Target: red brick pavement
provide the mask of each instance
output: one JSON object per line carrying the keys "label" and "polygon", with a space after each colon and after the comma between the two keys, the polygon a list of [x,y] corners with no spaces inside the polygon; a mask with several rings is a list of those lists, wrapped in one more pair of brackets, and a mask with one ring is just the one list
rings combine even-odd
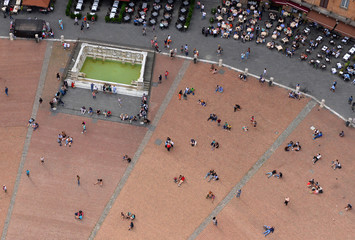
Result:
{"label": "red brick pavement", "polygon": [[[149,105],[149,119],[153,120],[158,110],[173,82],[177,74],[181,67],[184,60],[180,58],[170,59],[170,57],[158,54],[156,54],[152,82],[158,83],[160,73],[163,78],[162,83],[157,86],[159,87],[151,87],[151,95]],[[167,81],[165,79],[164,74],[166,70],[169,72]]]}
{"label": "red brick pavement", "polygon": [[[289,99],[285,90],[275,87],[261,86],[255,81],[241,82],[235,72],[227,70],[224,75],[212,75],[209,71],[209,65],[200,63],[196,65],[191,64],[177,90],[183,89],[187,86],[196,88],[196,96],[189,96],[187,102],[174,96],[133,171],[97,235],[97,239],[114,239],[118,236],[122,239],[186,239],[232,188],[292,121],[306,104],[308,99],[297,101]],[[227,132],[213,123],[206,121],[210,113],[216,113],[223,121],[228,121],[233,127],[232,132]],[[132,232],[127,231],[129,222],[120,220],[120,211],[130,211],[136,214],[135,228]],[[159,146],[153,144],[157,138],[164,141],[167,136],[171,137],[175,143],[174,149],[169,154],[164,148],[163,144]],[[219,182],[208,182],[202,178],[211,167],[215,169],[221,178]],[[179,189],[173,181],[173,177],[184,174],[188,180]],[[204,198],[210,189],[217,195],[214,204]],[[222,147],[212,152],[209,144],[214,137]],[[249,120],[251,115],[255,115],[258,122],[258,128],[251,128]],[[223,94],[214,92],[216,84],[222,85],[226,89]],[[234,113],[232,108],[236,102],[242,106],[242,111]],[[196,139],[198,143],[197,147],[193,148],[188,144],[191,137]],[[197,103],[198,98],[203,98],[207,103],[207,107],[203,107]],[[251,131],[245,133],[241,129],[243,125],[247,125]]]}
{"label": "red brick pavement", "polygon": [[[121,159],[126,153],[132,156],[137,148],[146,131],[144,128],[104,121],[93,122],[87,118],[60,114],[52,117],[48,111],[40,110],[37,118],[40,123],[40,127],[33,135],[24,170],[28,169],[32,172],[30,178],[23,174],[8,232],[8,239],[87,239],[125,170],[128,163]],[[59,146],[56,141],[56,136],[63,130],[75,139],[72,147]],[[83,210],[85,215],[83,221],[74,220],[74,211]],[[81,134],[81,121],[87,121],[87,134]],[[102,187],[94,184],[98,178],[102,178],[105,183]],[[81,178],[81,186],[77,187],[76,178],[77,173]],[[45,156],[45,162],[43,167],[40,162],[40,156]]]}
{"label": "red brick pavement", "polygon": [[[42,67],[43,59],[46,47],[46,42],[42,42],[38,44],[33,41],[18,41],[0,40],[0,87],[1,91],[0,98],[0,110],[1,114],[0,133],[1,137],[0,142],[0,154],[1,158],[0,171],[0,182],[1,188],[4,183],[7,187],[8,191],[6,195],[1,189],[0,198],[0,229],[2,230],[11,198],[18,168],[22,153],[23,146],[27,131],[26,125],[31,115],[33,103]],[[4,90],[6,85],[9,89],[9,97],[5,97]]]}
{"label": "red brick pavement", "polygon": [[[355,187],[353,175],[355,166],[352,162],[354,154],[353,147],[355,140],[354,130],[345,128],[344,122],[328,111],[324,110],[318,111],[315,107],[309,115],[288,138],[286,142],[282,145],[243,189],[241,198],[232,200],[218,216],[219,224],[217,228],[211,224],[199,235],[198,239],[257,239],[263,237],[263,225],[275,225],[275,232],[268,237],[268,239],[348,239],[354,239],[355,233],[353,226],[355,216],[352,211],[345,212],[344,208],[349,202],[354,205],[355,193],[350,190]],[[319,182],[324,190],[324,194],[316,195],[310,194],[310,190],[306,186],[307,181],[313,178]],[[300,142],[303,149],[299,152],[285,152],[283,148],[290,140]],[[282,172],[284,176],[282,180],[274,178],[267,179],[265,173],[275,169]],[[311,126],[318,128],[323,132],[324,136],[320,139],[312,140]],[[335,159],[339,159],[343,169],[332,170],[330,166]],[[322,159],[312,166],[312,157],[318,153],[322,153]],[[285,196],[290,197],[290,204],[286,207],[283,203]],[[345,137],[341,138],[337,135],[341,130],[345,130]]]}

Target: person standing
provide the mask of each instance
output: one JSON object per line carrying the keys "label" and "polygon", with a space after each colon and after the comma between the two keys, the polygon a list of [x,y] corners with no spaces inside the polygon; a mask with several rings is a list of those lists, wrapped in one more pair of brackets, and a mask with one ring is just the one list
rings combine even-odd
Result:
{"label": "person standing", "polygon": [[290,198],[289,197],[285,197],[285,201],[284,202],[285,206],[287,206],[290,200]]}
{"label": "person standing", "polygon": [[163,82],[162,81],[162,75],[160,73],[159,78],[159,83]]}
{"label": "person standing", "polygon": [[5,87],[5,93],[8,97],[8,87]]}
{"label": "person standing", "polygon": [[92,93],[94,90],[94,83],[91,83],[90,88]]}
{"label": "person standing", "polygon": [[44,163],[44,157],[42,156],[40,159],[41,161],[42,166]]}
{"label": "person standing", "polygon": [[81,25],[81,31],[83,31],[84,27],[84,22],[82,22]]}
{"label": "person standing", "polygon": [[88,21],[86,24],[87,29],[89,29],[90,25]]}
{"label": "person standing", "polygon": [[240,189],[237,191],[236,198],[240,198],[240,197],[242,190]]}
{"label": "person standing", "polygon": [[215,216],[214,218],[213,216],[212,221],[215,226],[217,226],[218,222]]}
{"label": "person standing", "polygon": [[96,94],[94,90],[92,93],[93,99],[96,99]]}
{"label": "person standing", "polygon": [[39,104],[42,104],[43,100],[40,96],[39,100]]}
{"label": "person standing", "polygon": [[59,81],[60,79],[60,74],[58,72],[56,75],[57,80]]}
{"label": "person standing", "polygon": [[167,80],[169,73],[166,69],[165,74],[165,79]]}
{"label": "person standing", "polygon": [[79,187],[80,185],[80,177],[81,176],[77,175],[77,183]]}
{"label": "person standing", "polygon": [[78,20],[77,16],[76,18],[75,16],[74,25],[79,25]]}

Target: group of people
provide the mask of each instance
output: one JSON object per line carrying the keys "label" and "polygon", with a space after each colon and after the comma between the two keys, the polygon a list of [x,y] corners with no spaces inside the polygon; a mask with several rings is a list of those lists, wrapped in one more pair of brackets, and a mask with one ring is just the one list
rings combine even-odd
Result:
{"label": "group of people", "polygon": [[315,194],[319,194],[323,193],[323,189],[319,184],[317,181],[316,183],[314,179],[312,179],[308,181],[307,186],[309,188],[311,188],[311,192],[309,193]]}
{"label": "group of people", "polygon": [[286,151],[291,151],[289,150],[295,151],[299,151],[301,150],[301,146],[298,141],[295,143],[292,141],[291,141],[286,145],[285,150]]}
{"label": "group of people", "polygon": [[28,122],[27,128],[28,127],[30,126],[34,131],[38,129],[39,125],[35,120],[34,118],[30,118]]}
{"label": "group of people", "polygon": [[121,214],[122,220],[127,220],[125,219],[131,220],[130,223],[128,230],[132,230],[134,226],[133,220],[135,220],[136,216],[136,215],[131,213],[131,212],[126,213],[128,214],[124,214],[122,211]]}
{"label": "group of people", "polygon": [[167,138],[165,142],[165,149],[166,147],[167,151],[170,151],[172,147],[173,149],[174,145],[174,142],[169,138],[171,137],[167,137]]}
{"label": "group of people", "polygon": [[[140,120],[142,118],[144,119],[142,120],[147,119],[148,110],[147,97],[145,94],[144,92],[141,100],[141,107],[138,115]],[[135,121],[133,116],[132,122],[133,121]]]}
{"label": "group of people", "polygon": [[214,172],[216,171],[212,169],[205,175],[204,179],[208,178],[208,182],[209,182],[213,179],[214,181],[218,181],[219,179],[219,178],[216,172]]}
{"label": "group of people", "polygon": [[283,176],[282,172],[277,173],[277,172],[278,171],[274,170],[270,172],[268,172],[264,175],[268,175],[268,179],[269,178],[273,176],[277,178],[282,178]]}
{"label": "group of people", "polygon": [[65,146],[67,146],[71,147],[73,142],[73,138],[69,136],[63,131],[62,132],[58,134],[57,141],[60,147],[61,145],[62,147],[62,142],[66,143],[65,144]]}
{"label": "group of people", "polygon": [[[88,111],[85,106],[82,106],[80,110],[81,114],[83,114],[83,115],[87,113],[91,116],[95,113],[94,112],[92,108],[93,107],[89,107]],[[98,115],[98,116],[102,114],[105,116],[103,117],[109,117],[113,114],[112,113],[110,110],[106,110],[106,108],[103,112],[99,109],[96,110],[96,115]]]}

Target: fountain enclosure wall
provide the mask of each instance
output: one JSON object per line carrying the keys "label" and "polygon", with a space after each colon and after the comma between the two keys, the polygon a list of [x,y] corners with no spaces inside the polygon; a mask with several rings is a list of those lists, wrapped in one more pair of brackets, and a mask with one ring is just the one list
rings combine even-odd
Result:
{"label": "fountain enclosure wall", "polygon": [[[148,94],[144,89],[144,74],[147,57],[148,52],[145,52],[116,48],[83,43],[81,46],[80,51],[73,67],[70,72],[70,76],[67,80],[69,83],[74,82],[76,87],[90,89],[91,87],[91,83],[94,83],[101,91],[103,85],[107,83],[112,86],[116,86],[116,93],[134,96],[142,96],[143,93]],[[106,61],[114,61],[126,64],[138,64],[141,66],[140,71],[138,78],[132,80],[131,84],[127,84],[114,82],[110,81],[105,81],[97,79],[88,78],[84,72],[80,72],[87,58],[91,58],[95,60],[100,60],[101,64]],[[118,79],[121,76],[117,76]]]}

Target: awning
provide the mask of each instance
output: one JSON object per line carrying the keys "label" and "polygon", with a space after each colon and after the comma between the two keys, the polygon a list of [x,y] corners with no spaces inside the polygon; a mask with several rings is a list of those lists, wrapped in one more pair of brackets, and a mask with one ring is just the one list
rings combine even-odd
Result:
{"label": "awning", "polygon": [[307,16],[308,19],[314,22],[316,22],[329,29],[332,30],[336,23],[336,20],[330,17],[328,17],[322,14],[320,14],[314,11],[310,11]]}
{"label": "awning", "polygon": [[50,0],[23,0],[22,5],[27,6],[32,6],[44,8],[48,8],[49,6]]}
{"label": "awning", "polygon": [[296,9],[307,13],[311,10],[299,4],[295,3],[291,1],[287,1],[287,5],[290,6],[295,9]]}
{"label": "awning", "polygon": [[335,29],[336,32],[338,32],[343,35],[348,37],[355,38],[355,28],[350,25],[344,24],[346,23],[339,22],[336,28]]}
{"label": "awning", "polygon": [[281,5],[285,5],[290,6],[295,9],[306,12],[307,13],[311,10],[299,4],[295,3],[291,1],[285,0],[272,0],[273,3]]}
{"label": "awning", "polygon": [[287,3],[287,1],[285,0],[272,0],[273,3],[281,5],[286,5]]}

